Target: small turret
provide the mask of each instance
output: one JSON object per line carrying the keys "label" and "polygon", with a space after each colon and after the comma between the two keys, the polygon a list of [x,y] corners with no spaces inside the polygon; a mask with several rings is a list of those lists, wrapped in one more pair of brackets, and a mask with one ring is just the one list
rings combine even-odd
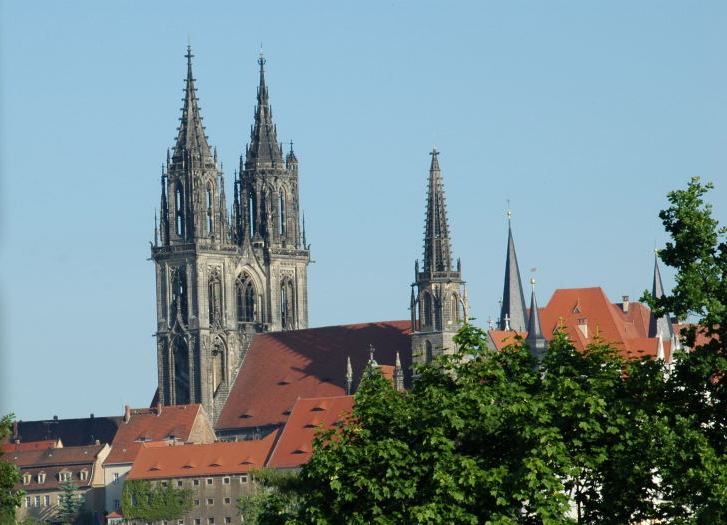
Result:
{"label": "small turret", "polygon": [[534,357],[540,362],[543,358],[547,349],[547,342],[542,333],[538,307],[535,291],[536,280],[532,277],[531,282],[532,290],[531,301],[528,325],[528,333],[526,339],[526,343]]}
{"label": "small turret", "polygon": [[353,392],[353,371],[350,356],[347,356],[346,371],[346,377],[345,375],[346,383],[346,394],[350,396]]}
{"label": "small turret", "polygon": [[393,377],[394,383],[394,388],[400,392],[404,390],[404,372],[401,363],[399,352],[396,352],[395,364]]}
{"label": "small turret", "polygon": [[[650,318],[648,337],[656,337],[660,332],[663,337],[668,337],[670,340],[674,334],[673,327],[668,315],[665,315],[657,319],[652,312]],[[658,251],[655,250],[654,270],[651,295],[656,299],[658,299],[664,296],[664,289],[658,264]]]}

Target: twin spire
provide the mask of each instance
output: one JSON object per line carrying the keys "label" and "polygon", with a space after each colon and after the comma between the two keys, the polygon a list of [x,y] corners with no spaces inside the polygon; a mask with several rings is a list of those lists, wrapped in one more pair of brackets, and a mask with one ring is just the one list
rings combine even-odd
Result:
{"label": "twin spire", "polygon": [[438,159],[439,152],[434,147],[430,154],[432,157],[429,175],[424,250],[423,271],[427,273],[442,272],[452,272],[451,248],[446,210],[446,203],[444,193],[442,177]]}
{"label": "twin spire", "polygon": [[193,55],[189,45],[186,52],[187,65],[187,74],[185,85],[182,113],[178,134],[171,160],[173,165],[186,166],[189,162],[193,165],[214,167],[214,158],[205,133],[205,129],[202,123],[202,118],[196,93],[195,82],[192,69],[192,61]]}
{"label": "twin spire", "polygon": [[272,112],[269,102],[268,90],[265,80],[265,65],[266,61],[262,53],[258,59],[259,69],[259,84],[257,92],[257,105],[255,111],[254,123],[251,132],[251,139],[246,151],[245,169],[265,168],[284,167],[282,144],[278,144],[276,127],[272,119]]}

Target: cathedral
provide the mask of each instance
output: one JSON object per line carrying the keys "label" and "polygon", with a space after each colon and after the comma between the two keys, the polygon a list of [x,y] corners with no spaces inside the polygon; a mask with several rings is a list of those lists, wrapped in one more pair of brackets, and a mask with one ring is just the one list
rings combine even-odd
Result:
{"label": "cathedral", "polygon": [[188,47],[184,101],[177,138],[162,173],[160,215],[151,254],[156,271],[157,321],[158,401],[167,405],[201,403],[211,414],[221,410],[255,333],[307,328],[307,266],[310,260],[299,212],[298,163],[292,148],[285,154],[278,140],[265,79],[265,59],[260,56],[257,102],[250,140],[240,158],[239,174],[235,176],[231,214],[226,199],[223,174],[202,122],[192,69],[192,52]]}
{"label": "cathedral", "polygon": [[[262,437],[284,426],[298,399],[331,399],[353,393],[365,368],[374,362],[399,390],[412,385],[412,367],[455,349],[453,337],[471,315],[461,262],[453,257],[442,172],[437,149],[430,151],[423,258],[415,261],[410,299],[410,319],[313,328],[308,328],[307,269],[310,259],[299,203],[299,167],[292,145],[286,154],[278,141],[265,76],[265,58],[260,55],[257,98],[250,138],[235,174],[231,206],[227,203],[223,172],[203,126],[192,68],[193,56],[189,47],[182,113],[177,137],[162,172],[160,214],[151,251],[156,270],[158,387],[153,405],[202,404],[220,439],[248,439]],[[664,355],[678,344],[670,319],[654,319],[646,307],[636,302],[611,303],[601,288],[558,289],[546,307],[538,308],[533,279],[530,306],[526,306],[509,213],[501,317],[488,330],[491,348],[502,348],[516,336],[523,337],[536,357],[542,357],[556,328],[565,329],[577,348],[585,348],[595,336],[615,343],[627,355]],[[664,292],[657,264],[652,289],[657,298]]]}

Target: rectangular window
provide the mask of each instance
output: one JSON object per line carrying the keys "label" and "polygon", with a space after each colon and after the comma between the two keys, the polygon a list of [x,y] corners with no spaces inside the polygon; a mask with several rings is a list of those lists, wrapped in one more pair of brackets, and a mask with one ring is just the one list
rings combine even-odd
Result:
{"label": "rectangular window", "polygon": [[45,495],[47,496],[44,496],[44,505],[46,506],[50,506],[51,502],[50,500],[50,496],[49,495]]}
{"label": "rectangular window", "polygon": [[[168,486],[168,482],[166,481],[162,481],[161,483],[162,487],[166,487]],[[165,525],[164,523],[163,525]]]}
{"label": "rectangular window", "polygon": [[194,521],[195,525],[200,525],[201,523],[201,519],[197,518]]}
{"label": "rectangular window", "polygon": [[35,496],[34,499],[34,505],[35,507],[39,507],[40,505],[40,496]]}
{"label": "rectangular window", "polygon": [[116,511],[120,510],[120,500],[116,499],[114,501],[114,510]]}
{"label": "rectangular window", "polygon": [[223,480],[223,484],[228,485],[230,484],[230,478],[228,477],[224,477]]}
{"label": "rectangular window", "polygon": [[30,507],[31,505],[31,498],[30,496],[26,496],[25,499],[25,505],[26,507]]}
{"label": "rectangular window", "polygon": [[213,478],[207,478],[206,482],[208,486],[213,484]]}
{"label": "rectangular window", "polygon": [[119,473],[114,473],[113,476],[113,482],[114,484],[118,484],[119,480]]}
{"label": "rectangular window", "polygon": [[215,517],[210,517],[207,519],[207,523],[210,525],[213,525],[215,523],[214,518]]}
{"label": "rectangular window", "polygon": [[197,506],[201,505],[200,504],[200,500],[199,499],[195,499],[194,501],[194,505]]}
{"label": "rectangular window", "polygon": [[200,482],[200,480],[198,479],[194,479],[193,481],[193,485],[195,486],[199,486]]}
{"label": "rectangular window", "polygon": [[231,523],[231,517],[225,517],[224,520],[225,523]]}
{"label": "rectangular window", "polygon": [[212,498],[207,498],[206,503],[207,501],[207,505],[213,505],[214,503],[214,499]]}
{"label": "rectangular window", "polygon": [[230,504],[231,502],[231,498],[227,497],[224,498],[224,503],[226,504]]}
{"label": "rectangular window", "polygon": [[177,487],[182,487],[183,485],[183,484],[182,480],[177,480],[176,485],[177,483]]}
{"label": "rectangular window", "polygon": [[248,476],[247,474],[243,474],[241,475],[240,476],[240,482],[243,483],[248,483]]}
{"label": "rectangular window", "polygon": [[184,525],[184,521],[183,519],[179,519],[177,523],[179,524],[177,525]]}

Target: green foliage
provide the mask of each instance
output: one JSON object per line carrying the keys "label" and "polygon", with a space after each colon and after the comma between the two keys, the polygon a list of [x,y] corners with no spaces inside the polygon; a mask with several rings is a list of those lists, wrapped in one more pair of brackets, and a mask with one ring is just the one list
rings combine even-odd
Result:
{"label": "green foliage", "polygon": [[[2,451],[0,451],[0,524],[13,523],[15,518],[15,509],[20,506],[24,494],[23,491],[13,492],[14,486],[20,481],[20,474],[19,470],[15,465],[2,460]],[[0,419],[0,442],[4,442],[5,438],[11,433],[13,414],[8,414]]]}
{"label": "green foliage", "polygon": [[57,517],[64,525],[74,523],[84,503],[84,496],[80,494],[75,485],[71,482],[66,482],[60,485],[62,492],[59,498],[59,502],[57,510]]}
{"label": "green foliage", "polygon": [[261,469],[253,472],[253,479],[252,492],[239,498],[237,505],[245,525],[274,525],[287,523],[299,513],[300,495],[302,488],[297,472],[278,471],[271,469]]}
{"label": "green foliage", "polygon": [[192,509],[192,490],[175,488],[169,483],[165,486],[158,484],[154,485],[146,480],[127,480],[123,485],[121,506],[125,519],[136,519],[150,522],[164,520],[173,520],[182,518]]}

